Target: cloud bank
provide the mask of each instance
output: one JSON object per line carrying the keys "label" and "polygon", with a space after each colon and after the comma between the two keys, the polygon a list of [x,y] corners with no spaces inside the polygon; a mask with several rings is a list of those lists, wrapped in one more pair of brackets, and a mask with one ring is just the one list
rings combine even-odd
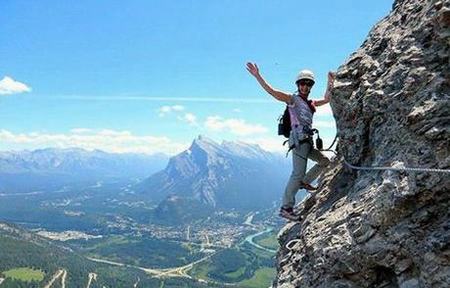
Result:
{"label": "cloud bank", "polygon": [[233,134],[243,136],[253,134],[267,133],[268,129],[260,124],[248,124],[245,120],[241,119],[229,118],[231,119],[225,119],[219,116],[208,116],[204,124],[206,128],[212,131],[218,132],[223,131],[228,131]]}
{"label": "cloud bank", "polygon": [[189,143],[179,143],[167,137],[144,135],[135,135],[128,131],[119,131],[106,129],[100,130],[96,130],[84,128],[76,128],[66,133],[43,133],[39,132],[23,133],[14,133],[4,129],[0,129],[0,141],[4,147],[14,147],[14,149],[35,149],[51,147],[64,148],[78,147],[88,150],[100,149],[101,150],[114,153],[144,153],[148,154],[161,153],[172,155],[179,153],[188,147]]}

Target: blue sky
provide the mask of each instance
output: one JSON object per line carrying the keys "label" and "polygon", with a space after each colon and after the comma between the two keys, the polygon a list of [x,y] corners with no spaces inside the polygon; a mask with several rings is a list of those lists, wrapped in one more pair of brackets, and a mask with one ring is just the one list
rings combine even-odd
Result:
{"label": "blue sky", "polygon": [[[234,140],[257,143],[270,150],[283,150],[281,137],[276,135],[277,118],[284,108],[283,103],[274,100],[262,90],[245,69],[245,62],[250,61],[258,63],[262,74],[274,87],[289,92],[295,91],[293,80],[300,69],[309,68],[315,72],[318,81],[312,91],[311,98],[321,98],[326,84],[327,71],[337,69],[362,43],[373,25],[389,13],[393,0],[361,1],[352,0],[330,1],[137,1],[48,1],[2,0],[0,5],[3,16],[0,23],[0,150],[9,150],[75,146],[91,149],[95,148],[118,152],[175,153],[186,148],[198,134],[205,135],[217,141]],[[326,143],[334,137],[335,131],[329,107],[321,107],[314,120]]]}

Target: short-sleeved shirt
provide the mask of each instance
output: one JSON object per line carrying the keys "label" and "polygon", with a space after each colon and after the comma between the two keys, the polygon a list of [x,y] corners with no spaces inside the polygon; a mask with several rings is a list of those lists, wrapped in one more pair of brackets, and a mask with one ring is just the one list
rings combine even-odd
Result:
{"label": "short-sleeved shirt", "polygon": [[291,121],[292,131],[296,133],[299,138],[304,138],[304,126],[308,129],[312,129],[312,125],[313,115],[315,111],[315,101],[303,99],[298,93],[292,95],[290,103],[288,103]]}

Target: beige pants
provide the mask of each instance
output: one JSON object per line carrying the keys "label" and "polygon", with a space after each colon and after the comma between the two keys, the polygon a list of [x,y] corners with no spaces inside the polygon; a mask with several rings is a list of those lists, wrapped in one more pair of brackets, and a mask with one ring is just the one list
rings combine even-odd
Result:
{"label": "beige pants", "polygon": [[[312,140],[310,141],[305,141],[296,146],[292,151],[293,165],[293,170],[284,192],[283,201],[283,207],[287,208],[295,206],[295,195],[301,187],[301,182],[310,183],[315,180],[328,165],[330,161],[323,153],[318,150],[313,148]],[[307,163],[308,158],[318,163],[315,165],[306,173]]]}

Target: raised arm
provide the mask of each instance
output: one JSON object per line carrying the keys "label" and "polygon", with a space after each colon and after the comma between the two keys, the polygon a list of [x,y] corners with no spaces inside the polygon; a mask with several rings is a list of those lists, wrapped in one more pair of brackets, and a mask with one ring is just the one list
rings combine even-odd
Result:
{"label": "raised arm", "polygon": [[327,87],[326,91],[324,95],[324,99],[314,101],[315,106],[321,106],[326,104],[329,103],[331,95],[331,92],[333,88],[335,76],[335,73],[331,71],[328,74],[328,80]]}
{"label": "raised arm", "polygon": [[252,63],[248,62],[246,66],[251,75],[253,75],[261,86],[266,92],[272,96],[277,100],[284,102],[289,103],[291,102],[292,96],[291,95],[281,91],[275,89],[271,87],[271,85],[267,83],[261,75],[260,76],[258,65],[257,67],[256,63]]}

